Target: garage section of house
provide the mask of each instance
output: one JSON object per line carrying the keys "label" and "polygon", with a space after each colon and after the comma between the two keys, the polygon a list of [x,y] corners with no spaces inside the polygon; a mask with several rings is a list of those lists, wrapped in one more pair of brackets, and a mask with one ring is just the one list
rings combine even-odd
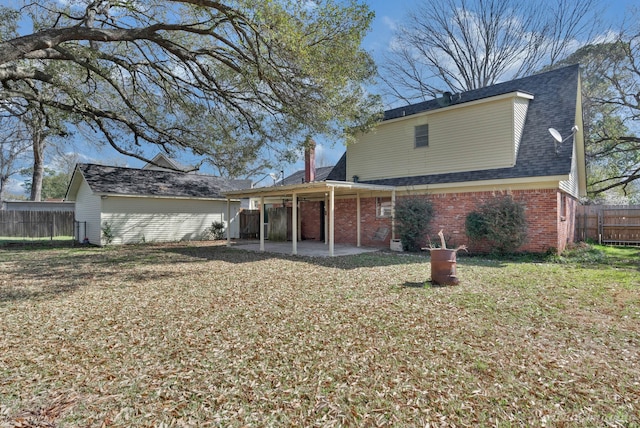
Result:
{"label": "garage section of house", "polygon": [[222,196],[223,192],[241,189],[251,183],[246,180],[229,180],[214,176],[159,170],[127,168],[92,164],[77,164],[67,192],[66,200],[75,201],[77,240],[85,240],[96,245],[107,245],[107,234],[112,237],[111,244],[128,244],[148,242],[168,242],[205,239],[207,230],[215,222],[223,222],[233,239],[239,236],[239,214],[241,207],[240,199],[227,202],[227,198]]}

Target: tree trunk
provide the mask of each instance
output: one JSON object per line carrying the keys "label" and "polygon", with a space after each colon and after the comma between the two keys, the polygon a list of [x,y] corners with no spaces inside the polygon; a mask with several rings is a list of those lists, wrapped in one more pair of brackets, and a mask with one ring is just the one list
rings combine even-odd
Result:
{"label": "tree trunk", "polygon": [[43,179],[44,175],[44,152],[46,141],[43,132],[34,129],[33,138],[33,169],[31,190],[30,199],[32,201],[41,201]]}
{"label": "tree trunk", "polygon": [[4,198],[4,194],[5,182],[9,179],[0,173],[0,204],[3,202]]}

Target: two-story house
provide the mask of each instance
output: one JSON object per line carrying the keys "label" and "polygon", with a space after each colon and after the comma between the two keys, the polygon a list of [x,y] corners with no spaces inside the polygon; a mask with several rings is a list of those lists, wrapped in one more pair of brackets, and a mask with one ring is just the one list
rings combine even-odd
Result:
{"label": "two-story house", "polygon": [[525,206],[529,232],[528,241],[519,250],[541,252],[551,249],[562,251],[574,238],[576,205],[586,192],[586,181],[579,66],[575,65],[458,94],[445,94],[439,98],[386,111],[380,124],[371,132],[359,136],[324,180],[250,190],[251,195],[241,191],[228,193],[227,197],[257,197],[263,202],[289,200],[294,207],[295,238],[314,239],[365,246],[388,246],[394,230],[393,205],[397,198],[419,195],[430,198],[434,207],[433,234],[442,228],[452,244],[470,244],[465,232],[465,217],[484,202],[499,193],[508,193]]}

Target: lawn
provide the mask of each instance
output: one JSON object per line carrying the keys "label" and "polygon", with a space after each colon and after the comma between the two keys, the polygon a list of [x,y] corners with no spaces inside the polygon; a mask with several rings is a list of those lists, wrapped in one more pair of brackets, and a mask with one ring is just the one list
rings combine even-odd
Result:
{"label": "lawn", "polygon": [[583,249],[560,259],[503,260],[459,257],[460,286],[430,288],[428,257],[381,253],[335,258],[302,258],[244,252],[209,243],[104,248],[0,247],[0,427],[259,426],[609,426],[640,427],[640,249],[604,251],[600,248]]}

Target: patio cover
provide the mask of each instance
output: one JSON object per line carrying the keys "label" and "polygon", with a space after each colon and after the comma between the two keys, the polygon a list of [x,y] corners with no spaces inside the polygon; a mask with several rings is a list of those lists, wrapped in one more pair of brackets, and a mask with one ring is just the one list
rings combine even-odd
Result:
{"label": "patio cover", "polygon": [[[260,198],[260,225],[264,224],[264,202],[280,202],[284,199],[292,200],[292,221],[293,225],[298,225],[298,215],[297,204],[300,199],[307,201],[324,201],[328,209],[328,237],[325,241],[329,247],[329,255],[334,256],[334,232],[335,198],[356,198],[357,204],[357,246],[360,247],[361,241],[361,230],[360,197],[380,197],[391,196],[392,202],[391,230],[392,234],[391,239],[395,239],[395,215],[394,211],[396,191],[395,186],[374,185],[361,183],[340,181],[322,181],[291,185],[266,187],[231,191],[223,194],[227,198],[228,216],[230,216],[230,200],[241,198]],[[292,228],[292,254],[297,255],[297,227]],[[264,251],[264,228],[260,226],[260,251]],[[231,245],[229,232],[227,234],[227,246]]]}

